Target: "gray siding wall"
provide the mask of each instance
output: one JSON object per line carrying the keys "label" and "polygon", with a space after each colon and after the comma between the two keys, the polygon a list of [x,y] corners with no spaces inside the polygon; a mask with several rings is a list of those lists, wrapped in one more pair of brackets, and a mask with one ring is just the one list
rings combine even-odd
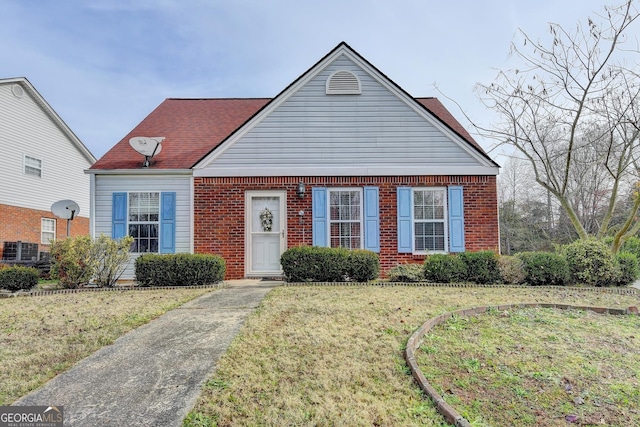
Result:
{"label": "gray siding wall", "polygon": [[[90,177],[83,172],[92,165],[77,149],[52,119],[47,115],[26,90],[21,99],[14,96],[11,91],[12,84],[1,84],[0,92],[0,204],[16,206],[48,211],[54,202],[66,199],[74,200],[80,206],[80,216],[90,218]],[[42,177],[23,174],[24,155],[42,160]]]}
{"label": "gray siding wall", "polygon": [[[93,236],[97,237],[101,234],[111,236],[112,230],[112,193],[117,192],[176,192],[176,252],[191,252],[191,217],[190,213],[191,199],[191,176],[149,176],[151,177],[97,175],[95,181],[95,204],[94,227]],[[134,262],[137,255],[132,253],[130,262],[125,272],[121,278],[128,280],[134,278]]]}
{"label": "gray siding wall", "polygon": [[[296,92],[207,167],[215,174],[215,168],[229,168],[284,167],[290,166],[330,168],[366,165],[377,165],[385,167],[416,166],[427,168],[431,165],[463,167],[480,164],[477,159],[414,110],[395,94],[344,55],[341,55]],[[350,70],[359,77],[362,88],[362,95],[325,95],[326,79],[336,70]]]}

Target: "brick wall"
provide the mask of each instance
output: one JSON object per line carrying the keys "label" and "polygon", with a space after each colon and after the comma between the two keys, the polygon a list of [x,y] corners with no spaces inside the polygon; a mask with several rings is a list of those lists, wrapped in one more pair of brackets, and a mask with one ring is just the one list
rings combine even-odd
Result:
{"label": "brick wall", "polygon": [[[467,251],[490,250],[499,251],[496,176],[412,176],[406,177],[247,177],[194,178],[194,252],[199,253],[211,253],[221,255],[227,262],[227,279],[236,279],[244,277],[245,232],[244,215],[245,190],[287,190],[287,246],[312,245],[311,211],[312,203],[311,188],[315,186],[332,187],[352,187],[379,186],[380,204],[380,238],[381,242],[380,261],[382,274],[398,264],[406,262],[423,262],[424,256],[397,253],[396,187],[401,186],[438,186],[459,185],[464,187],[465,241]],[[295,194],[300,180],[306,185],[306,195],[301,199]],[[300,222],[299,210],[304,210],[305,214]]]}
{"label": "brick wall", "polygon": [[[39,244],[39,252],[48,251],[50,246],[40,244],[41,240],[41,218],[47,218],[56,219],[56,237],[62,239],[66,237],[67,225],[67,221],[63,219],[57,218],[50,212],[0,204],[0,260],[2,257],[4,242],[12,242],[19,241]],[[89,218],[83,217],[78,217],[71,220],[70,236],[89,235]]]}

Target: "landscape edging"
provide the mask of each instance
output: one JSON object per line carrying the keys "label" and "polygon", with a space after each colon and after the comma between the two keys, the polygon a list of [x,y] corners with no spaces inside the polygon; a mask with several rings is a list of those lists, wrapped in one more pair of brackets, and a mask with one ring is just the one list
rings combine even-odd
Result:
{"label": "landscape edging", "polygon": [[600,314],[623,315],[638,315],[638,307],[623,309],[602,307],[576,306],[566,304],[544,303],[517,303],[494,306],[484,306],[460,309],[452,312],[447,312],[428,320],[411,335],[407,342],[405,352],[405,359],[415,380],[423,391],[434,403],[439,413],[444,416],[447,421],[457,427],[471,427],[470,423],[449,404],[445,400],[427,380],[416,362],[415,351],[420,345],[424,335],[436,326],[446,321],[453,316],[466,317],[485,313],[492,309],[503,311],[515,308],[545,308],[587,310]]}

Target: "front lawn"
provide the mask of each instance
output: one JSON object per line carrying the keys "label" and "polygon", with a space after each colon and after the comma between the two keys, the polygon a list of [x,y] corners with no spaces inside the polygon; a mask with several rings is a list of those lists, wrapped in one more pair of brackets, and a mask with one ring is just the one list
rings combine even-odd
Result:
{"label": "front lawn", "polygon": [[[403,350],[408,338],[423,322],[441,313],[467,307],[524,302],[560,302],[568,304],[623,308],[639,304],[640,295],[621,295],[599,291],[564,289],[523,288],[368,286],[278,287],[268,295],[259,309],[248,318],[241,332],[220,361],[216,372],[208,381],[198,402],[185,421],[184,426],[278,425],[313,426],[442,426],[446,424],[430,400],[426,399],[412,378],[403,358]],[[622,404],[627,412],[640,410],[638,400],[629,399]],[[572,371],[577,365],[568,364],[557,368],[568,378],[577,378]],[[428,362],[434,370],[444,372],[445,366],[439,367],[438,358],[431,354]],[[520,393],[534,397],[538,391],[523,384]],[[632,388],[640,370],[636,369],[636,377],[623,382],[623,387]],[[559,337],[558,343],[571,349],[575,344]],[[591,341],[594,331],[586,330],[582,339]],[[608,356],[593,349],[592,359]],[[479,417],[492,410],[489,405],[482,408]],[[512,332],[517,334],[517,327],[530,328],[525,324],[515,324]],[[551,335],[554,326],[541,324]],[[516,413],[529,403],[522,398],[522,408],[513,408]],[[452,338],[459,343],[467,338]],[[466,390],[475,390],[472,383]],[[483,419],[474,419],[477,426]],[[483,391],[479,383],[478,396]],[[558,397],[566,400],[566,394]]]}
{"label": "front lawn", "polygon": [[28,296],[7,298],[0,298],[0,406],[9,404],[39,387],[47,381],[105,345],[110,344],[123,334],[190,300],[213,290],[213,288],[185,289],[130,291],[110,291],[67,293],[32,297]]}

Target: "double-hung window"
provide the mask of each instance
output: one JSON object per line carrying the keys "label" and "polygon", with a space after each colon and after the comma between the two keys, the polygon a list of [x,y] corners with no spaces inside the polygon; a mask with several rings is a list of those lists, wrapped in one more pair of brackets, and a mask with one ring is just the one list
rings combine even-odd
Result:
{"label": "double-hung window", "polygon": [[24,157],[24,174],[33,176],[38,177],[42,177],[42,160],[26,155]]}
{"label": "double-hung window", "polygon": [[329,199],[329,215],[330,247],[341,247],[349,249],[361,249],[363,240],[362,233],[362,189],[328,189]]}
{"label": "double-hung window", "polygon": [[416,253],[431,252],[443,252],[447,250],[447,226],[445,213],[447,212],[446,193],[445,188],[415,188],[413,191],[413,224],[414,250]]}
{"label": "double-hung window", "polygon": [[436,252],[465,252],[463,186],[450,186],[448,187],[397,187],[397,224],[398,253],[426,254]]}
{"label": "double-hung window", "polygon": [[134,242],[131,247],[131,252],[138,253],[175,253],[176,247],[176,192],[114,192],[112,196],[112,238],[119,239],[127,235],[134,237]]}
{"label": "double-hung window", "polygon": [[56,236],[56,219],[46,218],[41,218],[41,244],[49,245],[51,241],[55,240]]}
{"label": "double-hung window", "polygon": [[160,193],[156,192],[145,192],[133,193],[129,193],[128,222],[128,234],[134,238],[131,251],[139,253],[155,253],[159,252],[160,204]]}
{"label": "double-hung window", "polygon": [[376,252],[380,252],[380,222],[379,199],[379,188],[372,186],[352,188],[313,187],[312,192],[312,209],[313,245],[325,247],[342,247],[350,249],[366,249]]}

